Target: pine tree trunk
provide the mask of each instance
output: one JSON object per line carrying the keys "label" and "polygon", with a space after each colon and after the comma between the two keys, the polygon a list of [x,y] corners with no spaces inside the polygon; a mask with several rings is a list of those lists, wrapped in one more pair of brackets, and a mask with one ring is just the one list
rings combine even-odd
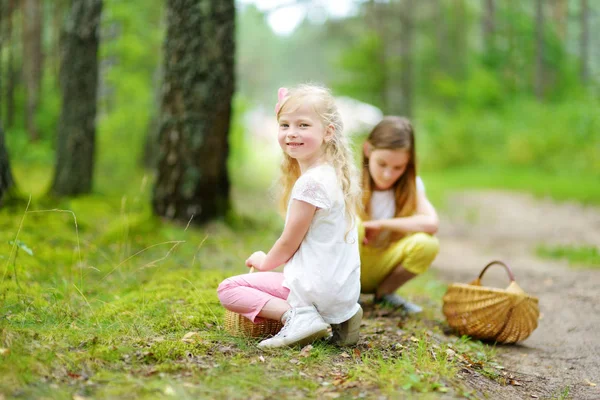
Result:
{"label": "pine tree trunk", "polygon": [[192,219],[197,223],[224,216],[230,207],[229,195],[230,185],[227,173],[228,140],[231,112],[231,104],[234,87],[234,34],[235,8],[233,0],[167,0],[167,30],[164,49],[164,79],[161,112],[160,150],[158,164],[158,174],[153,195],[153,210],[158,215],[184,221]]}
{"label": "pine tree trunk", "polygon": [[40,137],[35,118],[39,102],[42,74],[42,63],[43,59],[42,52],[42,6],[40,0],[23,0],[22,4],[23,64],[23,69],[26,92],[25,125],[31,140],[35,141]]}
{"label": "pine tree trunk", "polygon": [[60,79],[63,102],[58,128],[57,139],[56,164],[52,192],[57,195],[75,195],[91,192],[94,162],[96,122],[96,107],[98,79],[98,64],[99,26],[102,8],[102,0],[73,0],[70,12],[65,25],[61,40],[62,53]]}
{"label": "pine tree trunk", "polygon": [[14,181],[12,176],[8,154],[5,146],[4,137],[4,132],[0,122],[0,204],[7,193],[11,193],[10,192],[14,185]]}

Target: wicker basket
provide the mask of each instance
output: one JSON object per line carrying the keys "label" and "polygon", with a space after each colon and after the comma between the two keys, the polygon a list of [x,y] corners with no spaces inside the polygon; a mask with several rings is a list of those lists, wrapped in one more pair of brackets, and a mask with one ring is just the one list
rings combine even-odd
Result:
{"label": "wicker basket", "polygon": [[[469,284],[453,284],[449,286],[447,291],[443,298],[443,311],[450,326],[460,333],[479,339],[495,341],[501,343],[514,343],[526,339],[538,325],[539,312],[538,299],[525,293],[517,284],[510,268],[501,261],[493,261],[486,266],[475,280]],[[505,289],[490,288],[481,286],[481,279],[488,268],[495,264],[502,265],[506,270],[510,279],[510,285]]]}
{"label": "wicker basket", "polygon": [[[280,321],[265,319],[261,320],[260,322],[254,323],[242,315],[226,309],[225,311],[224,326],[225,330],[232,335],[237,336],[259,338],[263,338],[276,335],[281,329],[283,325]],[[250,268],[250,273],[254,272],[254,268]]]}

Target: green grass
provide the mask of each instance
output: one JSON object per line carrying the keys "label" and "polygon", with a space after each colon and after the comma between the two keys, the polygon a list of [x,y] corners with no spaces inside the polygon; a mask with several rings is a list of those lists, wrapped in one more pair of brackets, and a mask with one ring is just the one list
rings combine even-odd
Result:
{"label": "green grass", "polygon": [[[131,180],[128,190],[119,195],[110,195],[115,188],[72,199],[50,199],[43,196],[49,184],[48,171],[16,167],[15,171],[21,193],[33,193],[33,200],[11,203],[0,211],[0,393],[6,397],[41,398],[71,398],[75,396],[99,398],[248,398],[252,396],[294,398],[377,396],[407,392],[468,394],[470,390],[454,377],[461,366],[461,358],[447,358],[445,351],[456,340],[441,333],[440,301],[446,286],[429,273],[403,288],[403,294],[427,306],[423,320],[403,321],[393,317],[367,319],[364,342],[357,349],[340,349],[317,342],[309,352],[292,349],[265,352],[257,349],[255,340],[232,337],[222,328],[223,310],[216,297],[216,287],[223,278],[246,271],[242,261],[257,248],[267,250],[277,237],[283,223],[266,202],[264,191],[233,190],[233,197],[238,213],[224,220],[198,227],[166,222],[150,215],[148,177],[141,174]],[[457,353],[473,358],[475,341]],[[188,332],[198,332],[190,342],[181,341]],[[385,335],[378,333],[382,328],[394,328]],[[401,322],[405,325],[400,333],[395,326]]]}
{"label": "green grass", "polygon": [[[280,232],[282,222],[269,205],[267,194],[247,183],[237,185],[232,195],[238,213],[202,227],[166,222],[152,216],[149,207],[151,177],[138,172],[121,191],[101,180],[95,194],[72,199],[50,199],[43,196],[50,182],[49,169],[15,166],[15,172],[21,193],[34,195],[30,205],[23,201],[8,205],[0,211],[0,391],[5,397],[42,398],[71,398],[75,395],[92,398],[234,398],[267,397],[304,398],[401,397],[411,393],[436,399],[441,393],[469,397],[473,392],[455,377],[466,367],[502,384],[494,348],[476,341],[444,335],[440,301],[447,286],[430,271],[401,288],[401,294],[425,306],[422,317],[405,320],[396,315],[380,315],[378,310],[366,314],[359,347],[342,350],[319,342],[303,353],[298,348],[264,352],[256,348],[254,340],[232,337],[222,328],[223,310],[216,297],[216,286],[224,277],[247,271],[242,262],[253,250],[267,250]],[[510,172],[502,179],[484,171],[457,170],[423,175],[431,197],[437,202],[454,189],[500,187],[535,190],[539,176]],[[547,181],[555,197],[582,199],[576,185],[564,186]],[[198,332],[193,341],[181,341],[188,332]],[[254,175],[252,170],[245,170],[244,180]],[[592,202],[598,200],[592,195],[585,197]]]}
{"label": "green grass", "polygon": [[558,246],[554,247],[550,246],[539,246],[536,252],[538,256],[551,259],[565,259],[573,266],[580,266],[596,268],[600,268],[600,251],[597,247],[589,246],[582,246],[578,247],[572,246]]}

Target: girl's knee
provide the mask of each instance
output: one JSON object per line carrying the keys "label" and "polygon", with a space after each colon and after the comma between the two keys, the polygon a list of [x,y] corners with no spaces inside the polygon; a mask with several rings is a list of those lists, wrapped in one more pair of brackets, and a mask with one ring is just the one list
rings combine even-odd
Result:
{"label": "girl's knee", "polygon": [[221,299],[223,293],[227,292],[227,291],[239,286],[236,281],[234,277],[232,277],[224,280],[220,283],[217,289],[217,293],[219,298]]}
{"label": "girl's knee", "polygon": [[439,242],[437,238],[431,235],[424,233],[416,233],[410,237],[410,242],[407,247],[408,253],[405,262],[404,268],[410,272],[418,275],[424,273],[429,267],[439,252]]}
{"label": "girl's knee", "polygon": [[410,237],[412,250],[423,254],[432,257],[433,260],[439,251],[439,241],[436,237],[426,233],[415,233]]}

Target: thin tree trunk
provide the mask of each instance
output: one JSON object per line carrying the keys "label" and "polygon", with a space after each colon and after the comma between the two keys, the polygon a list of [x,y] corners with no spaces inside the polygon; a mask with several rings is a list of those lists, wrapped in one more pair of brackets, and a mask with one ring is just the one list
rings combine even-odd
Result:
{"label": "thin tree trunk", "polygon": [[0,121],[0,204],[2,204],[2,201],[7,194],[11,192],[14,187],[14,182],[10,166],[9,156],[5,146],[4,137],[4,132]]}
{"label": "thin tree trunk", "polygon": [[99,25],[102,11],[102,0],[73,0],[70,12],[61,39],[62,55],[60,79],[63,102],[58,128],[57,141],[56,164],[52,192],[57,195],[75,195],[91,192],[95,152],[95,144],[98,74]]}
{"label": "thin tree trunk", "polygon": [[42,30],[42,8],[40,0],[23,0],[22,4],[23,64],[24,79],[26,91],[25,125],[31,140],[36,140],[40,137],[35,118],[39,102],[42,74],[42,61],[43,63],[41,34]]}
{"label": "thin tree trunk", "polygon": [[545,77],[544,54],[544,23],[543,0],[536,0],[536,9],[535,13],[536,17],[535,29],[536,35],[536,65],[534,81],[534,88],[536,97],[541,100],[544,96],[544,81]]}
{"label": "thin tree trunk", "polygon": [[495,4],[494,0],[485,0],[485,7],[482,22],[482,29],[484,41],[484,47],[485,51],[489,54],[493,52],[495,48],[495,33],[496,29],[495,22]]}
{"label": "thin tree trunk", "polygon": [[589,29],[590,31],[589,22],[589,7],[588,0],[581,0],[580,11],[581,34],[580,41],[580,59],[581,65],[580,70],[580,74],[582,82],[587,83],[590,77],[589,60],[589,48],[590,40]]}
{"label": "thin tree trunk", "polygon": [[153,195],[153,210],[158,215],[183,221],[192,220],[197,223],[224,216],[230,207],[229,193],[230,185],[227,171],[228,141],[231,113],[231,104],[234,87],[234,34],[235,12],[234,0],[167,0],[167,30],[164,48],[164,86],[161,111],[160,151],[158,165],[158,174]]}
{"label": "thin tree trunk", "polygon": [[567,30],[568,12],[568,0],[554,0],[552,11],[553,19],[556,27],[556,31],[559,38],[564,42],[566,39]]}

